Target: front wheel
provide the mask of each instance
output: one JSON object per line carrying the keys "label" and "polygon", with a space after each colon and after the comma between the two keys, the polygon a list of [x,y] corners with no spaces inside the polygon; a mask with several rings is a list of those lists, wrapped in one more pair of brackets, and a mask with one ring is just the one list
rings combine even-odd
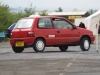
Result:
{"label": "front wheel", "polygon": [[15,53],[19,53],[23,52],[24,48],[25,47],[18,47],[12,46],[12,48]]}
{"label": "front wheel", "polygon": [[68,46],[59,46],[59,49],[63,52],[65,52],[68,48]]}
{"label": "front wheel", "polygon": [[42,39],[40,38],[36,40],[33,46],[34,51],[37,52],[43,52],[45,48],[45,41]]}
{"label": "front wheel", "polygon": [[90,43],[88,38],[83,38],[80,43],[80,47],[82,51],[88,51],[90,48]]}

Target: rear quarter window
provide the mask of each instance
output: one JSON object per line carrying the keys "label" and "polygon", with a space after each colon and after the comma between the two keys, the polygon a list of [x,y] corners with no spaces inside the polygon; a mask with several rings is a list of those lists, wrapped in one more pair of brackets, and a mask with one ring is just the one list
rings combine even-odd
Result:
{"label": "rear quarter window", "polygon": [[53,28],[53,25],[50,18],[40,18],[38,22],[38,28]]}
{"label": "rear quarter window", "polygon": [[22,19],[20,20],[19,20],[14,28],[16,29],[17,28],[30,28],[32,25],[34,21],[34,19]]}

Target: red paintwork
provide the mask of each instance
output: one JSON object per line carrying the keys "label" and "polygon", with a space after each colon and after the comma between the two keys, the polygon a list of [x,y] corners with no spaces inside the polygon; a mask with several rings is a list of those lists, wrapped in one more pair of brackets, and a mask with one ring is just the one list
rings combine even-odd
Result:
{"label": "red paintwork", "polygon": [[[43,16],[40,16],[36,17],[27,17],[30,18],[34,18],[34,22],[31,28],[19,29],[13,29],[11,38],[10,39],[11,46],[15,45],[15,42],[19,40],[23,40],[25,44],[27,44],[29,46],[33,45],[36,38],[41,37],[45,39],[46,45],[47,46],[53,46],[67,44],[79,44],[81,37],[85,35],[89,36],[91,40],[91,43],[93,43],[95,38],[93,35],[93,32],[89,30],[81,28],[71,29],[58,29],[54,28],[48,29],[41,29],[37,28],[38,20],[40,18],[44,18]],[[66,19],[61,17],[50,16],[46,16],[44,17],[56,18],[60,18],[65,20],[69,22],[73,25],[74,25],[74,24],[70,22],[70,21]],[[33,37],[28,37],[27,35],[29,31],[31,31],[35,33]],[[50,35],[55,35],[55,37],[53,38],[49,38],[48,36]],[[57,33],[57,31],[60,31],[60,33]]]}

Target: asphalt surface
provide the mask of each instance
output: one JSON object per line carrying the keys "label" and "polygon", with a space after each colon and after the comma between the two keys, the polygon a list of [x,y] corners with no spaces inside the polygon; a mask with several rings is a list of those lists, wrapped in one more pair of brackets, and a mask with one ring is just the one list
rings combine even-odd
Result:
{"label": "asphalt surface", "polygon": [[[96,48],[95,42],[92,46],[91,44],[91,47],[89,51],[81,51],[80,47],[78,46],[74,47],[74,46],[67,48],[69,49],[65,52],[61,52],[59,49],[60,48],[54,47],[50,47],[46,48],[44,52],[42,53],[35,53],[33,49],[31,48],[27,48],[21,53],[14,53],[13,50],[12,50],[9,42],[4,42],[0,43],[0,75],[100,75],[100,53],[99,49],[97,53]],[[100,44],[100,39],[99,42]],[[100,50],[100,47],[99,48]]]}

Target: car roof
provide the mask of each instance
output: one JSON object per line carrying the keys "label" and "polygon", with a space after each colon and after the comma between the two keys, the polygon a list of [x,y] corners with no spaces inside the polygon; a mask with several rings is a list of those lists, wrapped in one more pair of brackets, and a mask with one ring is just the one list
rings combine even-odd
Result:
{"label": "car roof", "polygon": [[55,16],[31,16],[29,17],[24,17],[27,18],[61,18],[65,19],[66,18]]}
{"label": "car roof", "polygon": [[67,19],[63,17],[55,16],[33,16],[29,17],[26,17],[22,19],[29,18],[29,19],[32,18],[59,18],[67,20],[67,21],[73,25],[74,25],[72,22]]}

